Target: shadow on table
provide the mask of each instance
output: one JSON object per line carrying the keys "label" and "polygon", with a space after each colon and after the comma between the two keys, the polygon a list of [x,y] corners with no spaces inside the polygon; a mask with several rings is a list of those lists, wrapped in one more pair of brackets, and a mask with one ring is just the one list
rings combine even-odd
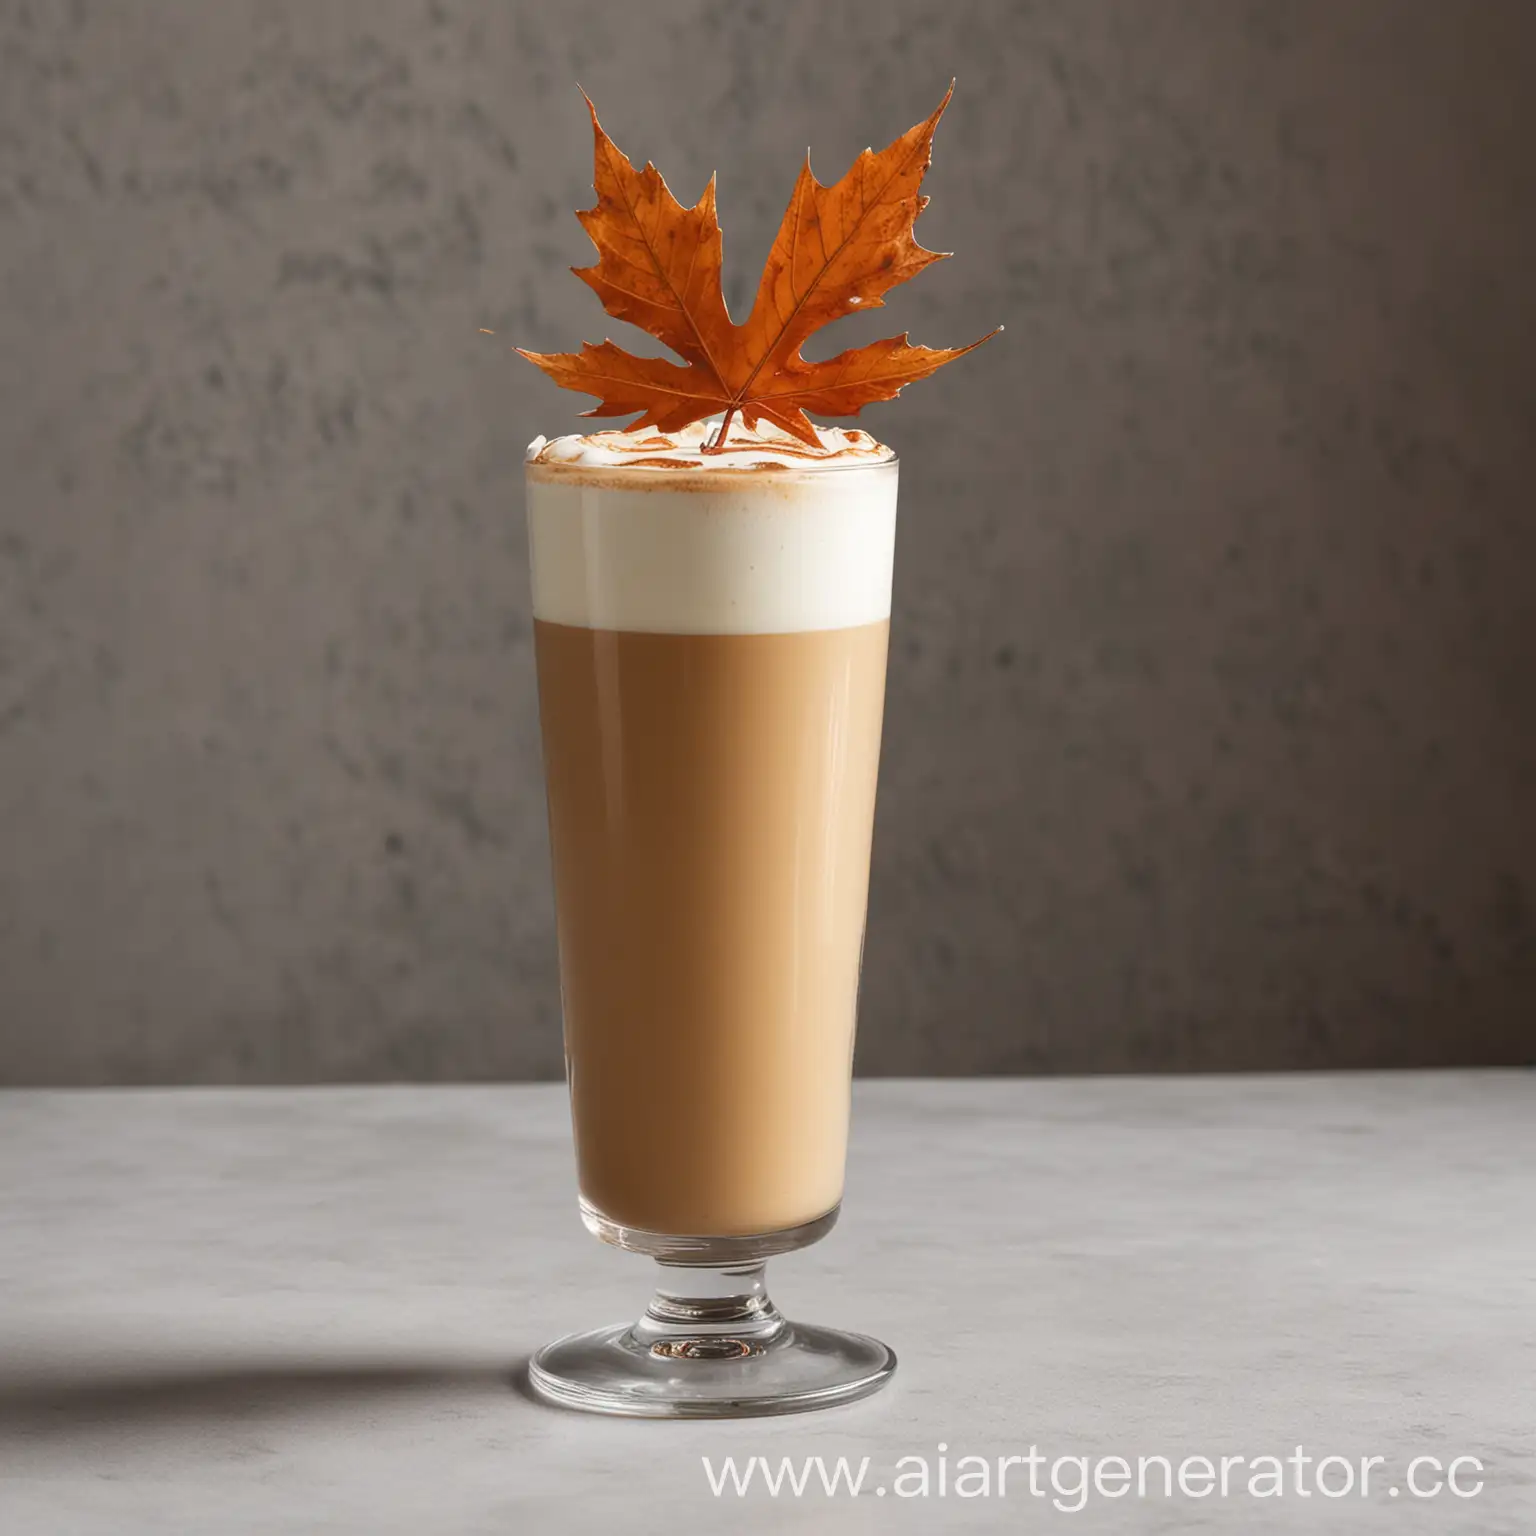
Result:
{"label": "shadow on table", "polygon": [[0,1378],[0,1431],[37,1436],[61,1435],[129,1426],[172,1427],[188,1421],[244,1421],[375,1405],[384,1400],[413,1397],[430,1398],[444,1404],[499,1395],[532,1396],[526,1377],[526,1359],[483,1365],[462,1362],[318,1361],[295,1360],[229,1361],[192,1368],[119,1367],[96,1376],[40,1375],[22,1380]]}

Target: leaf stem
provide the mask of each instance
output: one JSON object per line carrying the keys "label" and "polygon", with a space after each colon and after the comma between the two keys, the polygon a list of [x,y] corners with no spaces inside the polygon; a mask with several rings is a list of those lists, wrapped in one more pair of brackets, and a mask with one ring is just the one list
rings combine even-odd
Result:
{"label": "leaf stem", "polygon": [[736,407],[732,406],[726,412],[721,425],[717,434],[703,449],[703,453],[716,453],[724,450],[730,426],[736,411]]}

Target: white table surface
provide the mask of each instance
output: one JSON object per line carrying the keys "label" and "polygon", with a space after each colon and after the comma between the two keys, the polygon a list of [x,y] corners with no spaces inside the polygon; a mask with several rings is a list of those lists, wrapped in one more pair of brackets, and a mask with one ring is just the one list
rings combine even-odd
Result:
{"label": "white table surface", "polygon": [[[782,1419],[687,1424],[590,1418],[538,1405],[512,1383],[529,1351],[556,1333],[639,1312],[653,1267],[592,1240],[577,1222],[563,1089],[540,1087],[15,1092],[0,1095],[0,1532],[16,1535],[262,1532],[941,1532],[970,1530],[1536,1532],[1536,1073],[1491,1072],[1184,1079],[860,1083],[843,1223],[822,1245],[770,1265],[773,1295],[789,1314],[867,1329],[895,1345],[902,1365],[892,1388],[856,1406]],[[1075,1515],[1054,1509],[1050,1465],[1057,1456],[1290,1456],[1300,1443],[1309,1455],[1381,1456],[1395,1486],[1414,1455],[1477,1456],[1488,1469],[1476,1498],[1389,1496],[1248,1498],[1241,1467],[1229,1498],[1162,1497],[1091,1498]],[[701,1457],[869,1456],[865,1492],[711,1496]],[[1039,1499],[1016,1467],[1006,1497],[898,1496],[899,1457],[927,1456],[934,1490],[942,1441],[947,1460],[1040,1452]]]}

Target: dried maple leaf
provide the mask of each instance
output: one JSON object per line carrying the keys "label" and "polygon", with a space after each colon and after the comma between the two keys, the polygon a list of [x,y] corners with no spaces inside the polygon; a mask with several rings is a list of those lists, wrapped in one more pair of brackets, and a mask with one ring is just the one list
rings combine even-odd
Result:
{"label": "dried maple leaf", "polygon": [[884,305],[883,294],[944,256],[917,244],[912,227],[928,201],[920,193],[935,130],[952,94],[953,84],[934,113],[877,154],[866,148],[843,178],[829,187],[816,180],[807,156],[769,256],[751,312],[741,325],[730,320],[721,285],[722,242],[712,179],[692,210],[679,204],[652,163],[638,172],[606,134],[588,97],[595,142],[595,207],[577,214],[599,253],[595,265],[573,271],[597,293],[607,313],[641,327],[670,347],[684,362],[634,356],[608,340],[573,354],[543,354],[517,349],[559,385],[599,397],[588,416],[605,417],[642,413],[630,426],[673,430],[723,411],[724,420],[708,451],[721,448],[737,412],[751,429],[764,418],[812,447],[820,442],[805,412],[851,416],[988,340],[953,350],[910,345],[905,334],[879,340],[820,362],[806,362],[799,349],[817,329],[852,312]]}

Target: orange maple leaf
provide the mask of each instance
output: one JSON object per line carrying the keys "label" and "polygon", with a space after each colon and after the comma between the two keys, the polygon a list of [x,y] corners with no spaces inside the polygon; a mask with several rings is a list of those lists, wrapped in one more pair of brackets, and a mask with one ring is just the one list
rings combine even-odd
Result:
{"label": "orange maple leaf", "polygon": [[803,342],[822,326],[853,312],[883,305],[885,292],[947,255],[922,248],[913,237],[913,224],[929,200],[919,193],[937,125],[952,96],[953,83],[936,111],[877,154],[867,148],[837,184],[822,185],[806,158],[764,269],[752,311],[741,325],[731,321],[721,287],[722,243],[712,179],[692,210],[680,205],[650,162],[639,173],[603,130],[590,98],[586,98],[594,130],[596,207],[577,214],[599,253],[595,265],[572,270],[595,291],[609,314],[640,326],[672,349],[684,362],[634,356],[611,342],[583,343],[580,353],[544,354],[516,349],[563,387],[599,397],[586,416],[605,417],[642,413],[630,426],[673,430],[723,411],[725,419],[706,452],[721,448],[737,412],[751,429],[764,418],[812,447],[820,442],[805,411],[837,416],[857,415],[868,403],[894,398],[906,384],[927,376],[996,334],[955,350],[910,345],[904,332],[814,363],[800,356]]}

